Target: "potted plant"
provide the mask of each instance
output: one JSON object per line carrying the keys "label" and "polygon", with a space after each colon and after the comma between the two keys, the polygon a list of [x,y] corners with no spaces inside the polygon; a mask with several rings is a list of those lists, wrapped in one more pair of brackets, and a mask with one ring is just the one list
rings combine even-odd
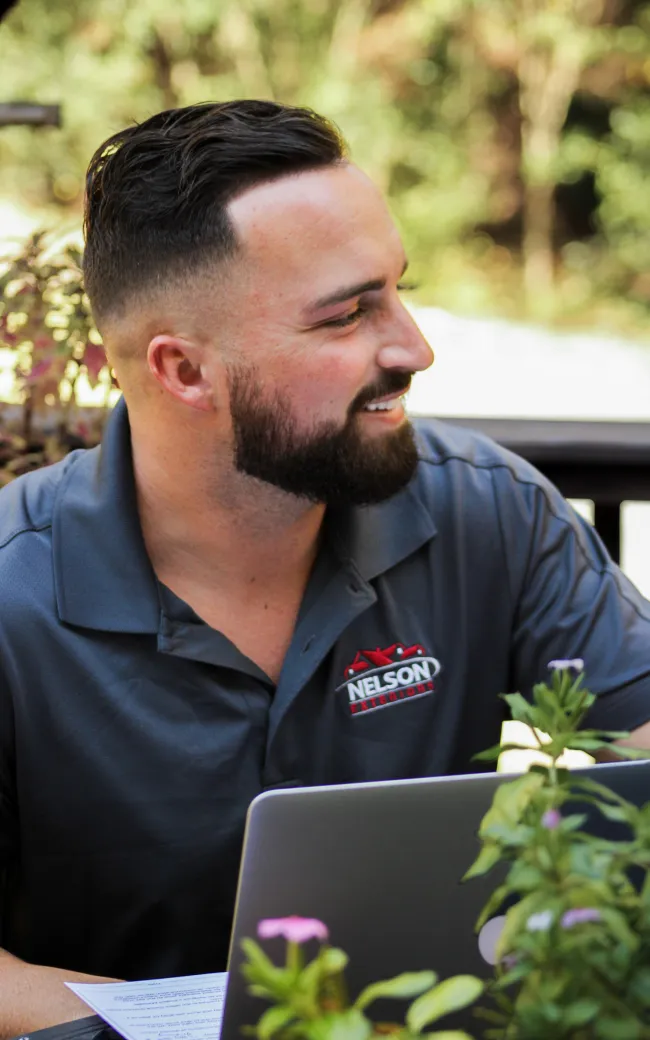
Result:
{"label": "potted plant", "polygon": [[[352,1002],[349,998],[343,977],[348,958],[344,951],[328,945],[328,929],[322,921],[298,917],[260,921],[257,937],[264,939],[282,936],[286,941],[286,958],[284,966],[275,966],[254,939],[244,939],[243,944],[247,959],[242,969],[249,984],[250,992],[271,1002],[272,1006],[263,1013],[256,1027],[245,1031],[263,1040],[284,1036],[296,1040],[363,1040],[393,1034],[404,1040],[415,1040],[423,1035],[435,1040],[472,1040],[465,1032],[438,1030],[423,1032],[446,1015],[471,1005],[483,990],[484,983],[470,975],[457,976],[439,982],[433,970],[407,973],[368,985]],[[410,1000],[404,1024],[376,1023],[370,1018],[369,1007],[380,998]],[[305,964],[302,945],[313,938],[322,943],[316,956]]]}
{"label": "potted plant", "polygon": [[[287,940],[286,963],[278,968],[252,939],[243,940],[247,960],[242,968],[252,993],[272,1003],[249,1032],[261,1040],[367,1040],[388,1034],[407,1040],[423,1035],[440,1040],[471,1040],[464,1031],[437,1029],[439,1018],[473,1004],[477,1022],[476,1035],[491,1040],[640,1040],[650,1037],[650,802],[638,808],[603,785],[559,765],[565,750],[596,752],[630,735],[582,728],[595,698],[583,684],[583,661],[551,661],[551,682],[536,684],[530,703],[518,693],[503,695],[513,719],[531,727],[546,758],[545,764],[533,764],[527,772],[500,785],[478,831],[482,849],[465,876],[467,882],[506,861],[507,877],[494,891],[477,922],[477,932],[496,915],[502,928],[497,943],[494,976],[486,985],[472,976],[458,976],[439,982],[432,971],[421,971],[370,985],[351,1002],[344,986],[345,952],[329,946],[327,928],[323,922],[298,918],[259,922],[258,939],[281,935]],[[401,1023],[374,1023],[367,1011],[378,996],[412,1000]],[[586,813],[574,811],[577,802],[590,806],[608,820],[625,826],[619,840],[599,838],[585,830]],[[305,964],[302,944],[312,938],[322,942],[318,954]],[[493,761],[503,750],[526,750],[518,745],[500,744],[477,757]],[[648,753],[616,744],[616,754],[626,758],[646,758]]]}
{"label": "potted plant", "polygon": [[[110,402],[113,384],[99,335],[92,319],[89,303],[82,286],[81,253],[73,244],[57,249],[42,231],[32,235],[17,254],[4,260],[0,268],[0,348],[12,351],[14,392],[18,404],[0,405],[0,486],[20,474],[58,460],[74,448],[92,446],[99,442]],[[78,408],[76,388],[83,374],[92,388],[101,386],[104,391],[99,408]]]}

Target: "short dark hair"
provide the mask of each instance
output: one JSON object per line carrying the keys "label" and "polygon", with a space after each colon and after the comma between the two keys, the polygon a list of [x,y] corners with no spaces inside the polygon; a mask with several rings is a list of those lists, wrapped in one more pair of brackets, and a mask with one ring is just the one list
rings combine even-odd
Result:
{"label": "short dark hair", "polygon": [[165,111],[112,136],[97,149],[89,165],[86,182],[84,275],[86,288],[96,319],[123,310],[126,303],[140,292],[234,254],[238,243],[226,210],[229,201],[248,188],[286,175],[344,162],[347,147],[336,125],[312,111],[261,100],[241,100],[222,103],[206,103]]}

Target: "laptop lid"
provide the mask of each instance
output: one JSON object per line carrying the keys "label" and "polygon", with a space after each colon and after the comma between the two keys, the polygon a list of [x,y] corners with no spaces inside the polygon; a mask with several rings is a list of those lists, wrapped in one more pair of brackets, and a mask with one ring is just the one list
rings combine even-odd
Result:
{"label": "laptop lid", "polygon": [[[255,1023],[268,1004],[247,995],[242,970],[241,938],[255,936],[260,919],[296,915],[318,918],[328,925],[331,944],[342,947],[351,957],[346,976],[352,997],[367,984],[406,971],[435,970],[441,979],[462,972],[488,977],[493,971],[480,952],[475,925],[481,909],[505,873],[504,867],[461,885],[460,880],[479,852],[478,828],[498,785],[513,777],[506,774],[477,774],[468,776],[419,779],[352,785],[277,790],[257,797],[249,809],[231,945],[222,1040],[240,1038],[240,1025]],[[600,765],[578,772],[603,783],[637,805],[650,799],[650,761]],[[604,836],[615,837],[617,825],[604,821],[595,809],[590,815],[589,829]],[[284,955],[284,939],[264,941],[264,949],[277,964]],[[472,1028],[472,1016],[465,1013],[443,1022],[445,1028]]]}

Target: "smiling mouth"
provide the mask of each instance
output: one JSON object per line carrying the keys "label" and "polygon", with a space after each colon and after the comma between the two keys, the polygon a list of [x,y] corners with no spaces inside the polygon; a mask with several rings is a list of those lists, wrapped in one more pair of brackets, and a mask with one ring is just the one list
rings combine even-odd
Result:
{"label": "smiling mouth", "polygon": [[380,411],[390,411],[395,409],[402,402],[402,398],[398,397],[391,401],[371,403],[365,406],[363,410],[371,412]]}
{"label": "smiling mouth", "polygon": [[389,396],[382,397],[370,402],[361,409],[369,412],[384,411],[391,411],[403,405],[405,395],[408,390],[402,390],[397,393]]}

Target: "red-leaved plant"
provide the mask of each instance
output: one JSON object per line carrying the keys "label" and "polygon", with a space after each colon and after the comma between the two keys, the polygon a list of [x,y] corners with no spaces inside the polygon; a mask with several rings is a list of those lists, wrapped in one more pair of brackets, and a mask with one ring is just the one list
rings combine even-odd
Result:
{"label": "red-leaved plant", "polygon": [[[91,446],[99,442],[108,408],[113,383],[99,335],[93,323],[88,299],[83,290],[80,249],[69,244],[57,250],[44,231],[40,231],[30,236],[18,252],[0,262],[0,346],[13,352],[14,389],[19,403],[0,403],[0,486],[23,473],[58,460],[73,448]],[[102,384],[105,388],[102,405],[97,408],[79,408],[74,389],[83,372],[92,388]]]}

